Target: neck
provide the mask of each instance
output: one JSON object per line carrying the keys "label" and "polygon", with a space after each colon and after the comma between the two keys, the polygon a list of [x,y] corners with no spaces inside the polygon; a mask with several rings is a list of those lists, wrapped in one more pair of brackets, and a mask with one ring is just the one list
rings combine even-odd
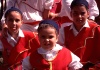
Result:
{"label": "neck", "polygon": [[74,25],[77,31],[79,32],[80,30],[83,26],[84,25]]}
{"label": "neck", "polygon": [[8,33],[16,40],[18,36],[18,32],[13,32],[15,33]]}

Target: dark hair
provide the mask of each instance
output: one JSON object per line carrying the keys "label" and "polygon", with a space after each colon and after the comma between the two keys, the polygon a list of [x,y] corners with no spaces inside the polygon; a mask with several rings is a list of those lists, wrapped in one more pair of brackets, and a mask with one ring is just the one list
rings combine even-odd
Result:
{"label": "dark hair", "polygon": [[38,32],[42,29],[44,28],[51,27],[55,29],[58,34],[59,32],[59,28],[58,24],[54,21],[49,19],[45,19],[47,20],[44,20],[39,23]]}
{"label": "dark hair", "polygon": [[76,6],[83,6],[81,5],[85,6],[86,9],[90,8],[89,7],[89,5],[87,1],[85,0],[73,0],[70,7],[72,9]]}
{"label": "dark hair", "polygon": [[7,10],[4,17],[7,18],[8,14],[13,11],[16,11],[20,13],[22,17],[22,12],[18,9],[14,7],[11,7],[11,8]]}

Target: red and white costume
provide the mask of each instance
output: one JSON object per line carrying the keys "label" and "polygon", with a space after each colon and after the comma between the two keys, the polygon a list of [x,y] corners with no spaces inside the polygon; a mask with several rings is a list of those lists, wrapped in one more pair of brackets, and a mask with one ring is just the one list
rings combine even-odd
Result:
{"label": "red and white costume", "polygon": [[81,60],[79,58],[67,49],[63,47],[58,44],[56,44],[56,45],[52,50],[48,51],[43,49],[42,47],[38,48],[38,50],[34,52],[29,56],[25,59],[24,58],[23,64],[23,68],[26,70],[35,69],[42,70],[46,69],[47,70],[73,70],[78,69],[82,67],[82,65],[79,61]]}
{"label": "red and white costume", "polygon": [[100,42],[99,44],[100,38],[100,26],[94,22],[92,21],[86,21],[85,25],[81,28],[79,32],[76,30],[73,24],[69,26],[67,26],[65,27],[60,29],[59,42],[60,44],[64,45],[75,54],[80,57],[81,61],[81,62],[85,62],[90,61],[95,63],[100,61],[99,57],[100,58],[99,52],[100,54]]}
{"label": "red and white costume", "polygon": [[19,30],[18,38],[15,40],[8,32],[7,35],[8,35],[7,38],[1,38],[0,43],[0,51],[2,51],[2,55],[4,60],[4,64],[2,66],[0,70],[7,70],[9,68],[17,70],[21,69],[19,70],[23,69],[22,68],[21,64],[23,60],[26,56],[29,56],[31,52],[35,51],[39,46],[39,44],[38,39],[34,33],[26,31]]}

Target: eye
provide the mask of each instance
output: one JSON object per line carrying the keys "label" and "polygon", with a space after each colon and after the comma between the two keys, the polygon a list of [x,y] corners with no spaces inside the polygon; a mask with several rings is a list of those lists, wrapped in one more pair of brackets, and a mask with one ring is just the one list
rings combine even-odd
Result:
{"label": "eye", "polygon": [[81,15],[84,15],[85,13],[86,12],[81,12]]}
{"label": "eye", "polygon": [[18,22],[21,20],[17,19],[14,21]]}
{"label": "eye", "polygon": [[45,38],[44,34],[43,36],[41,36],[42,39],[46,39]]}
{"label": "eye", "polygon": [[75,12],[74,11],[73,15],[76,16],[79,14]]}
{"label": "eye", "polygon": [[49,36],[49,39],[51,39],[55,36]]}

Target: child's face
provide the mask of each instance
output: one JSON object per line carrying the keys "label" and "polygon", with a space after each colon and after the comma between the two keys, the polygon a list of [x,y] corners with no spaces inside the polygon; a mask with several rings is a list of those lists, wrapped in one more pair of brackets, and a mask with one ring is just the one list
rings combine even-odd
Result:
{"label": "child's face", "polygon": [[40,29],[42,30],[38,32],[38,34],[41,46],[43,48],[46,50],[51,50],[55,45],[58,40],[58,35],[56,33],[55,29],[51,27],[47,27],[49,28]]}
{"label": "child's face", "polygon": [[75,25],[76,26],[80,26],[84,25],[86,20],[89,16],[89,14],[86,8],[84,7],[86,6],[76,6],[72,9],[71,14],[72,19],[73,17],[73,21]]}
{"label": "child's face", "polygon": [[8,30],[11,34],[14,33],[18,33],[18,31],[20,27],[22,24],[22,17],[20,13],[16,11],[13,11],[9,13],[5,21],[6,21],[7,27],[8,25]]}

